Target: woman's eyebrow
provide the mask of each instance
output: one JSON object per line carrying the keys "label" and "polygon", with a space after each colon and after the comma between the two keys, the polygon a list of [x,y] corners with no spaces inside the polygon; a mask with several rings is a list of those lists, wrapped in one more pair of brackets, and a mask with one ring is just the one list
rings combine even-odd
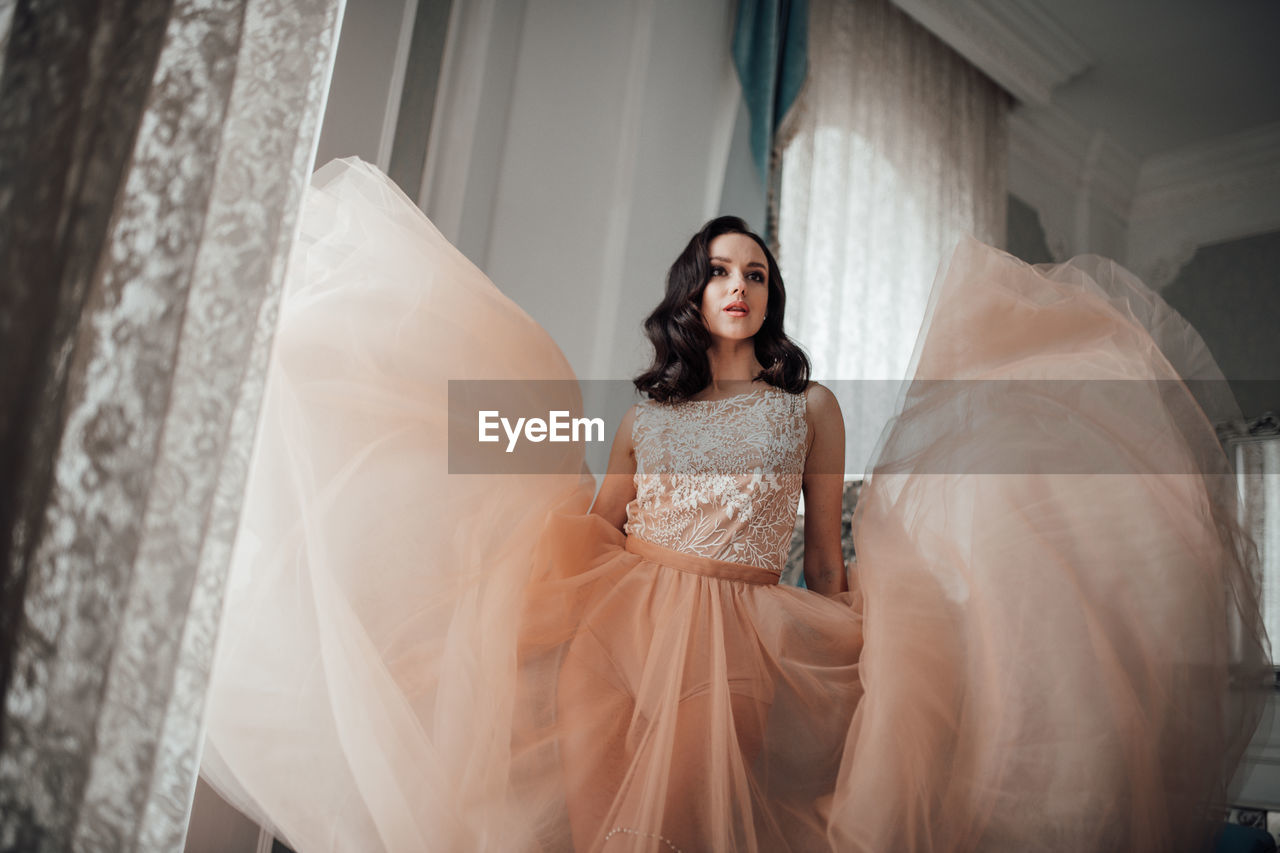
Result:
{"label": "woman's eyebrow", "polygon": [[[709,260],[713,262],[727,263],[731,263],[730,259],[713,255]],[[746,264],[746,268],[757,267],[762,269],[766,269],[766,265],[760,262],[752,261]]]}

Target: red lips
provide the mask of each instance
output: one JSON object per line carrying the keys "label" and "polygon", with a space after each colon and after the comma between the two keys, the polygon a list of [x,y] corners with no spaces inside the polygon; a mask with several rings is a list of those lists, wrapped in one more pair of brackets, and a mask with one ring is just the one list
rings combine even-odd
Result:
{"label": "red lips", "polygon": [[739,300],[730,304],[723,309],[724,311],[733,313],[733,312],[741,310],[740,316],[748,316],[750,312],[749,306],[743,301]]}

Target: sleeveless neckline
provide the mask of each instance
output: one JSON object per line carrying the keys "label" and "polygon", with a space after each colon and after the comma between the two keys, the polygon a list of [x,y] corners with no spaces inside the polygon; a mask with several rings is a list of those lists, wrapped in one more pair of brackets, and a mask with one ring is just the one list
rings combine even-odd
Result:
{"label": "sleeveless neckline", "polygon": [[685,403],[695,403],[706,404],[723,403],[746,398],[772,389],[776,390],[775,386],[766,384],[760,387],[755,388],[750,391],[732,395],[724,398],[720,398],[709,400],[700,400],[690,399],[681,402]]}

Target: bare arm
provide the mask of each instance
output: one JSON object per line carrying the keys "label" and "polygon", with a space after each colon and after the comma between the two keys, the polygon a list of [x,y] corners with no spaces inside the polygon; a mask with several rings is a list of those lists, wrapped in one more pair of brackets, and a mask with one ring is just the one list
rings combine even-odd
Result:
{"label": "bare arm", "polygon": [[837,400],[830,390],[814,382],[806,391],[809,423],[812,434],[812,443],[806,460],[803,481],[803,491],[805,503],[804,530],[804,576],[807,588],[824,595],[832,595],[849,590],[840,539],[845,440],[843,418]]}
{"label": "bare arm", "polygon": [[634,478],[636,467],[632,430],[636,409],[633,405],[623,418],[615,435],[606,472],[599,492],[591,509],[591,513],[599,515],[621,531],[626,521],[626,507],[634,498],[636,492]]}

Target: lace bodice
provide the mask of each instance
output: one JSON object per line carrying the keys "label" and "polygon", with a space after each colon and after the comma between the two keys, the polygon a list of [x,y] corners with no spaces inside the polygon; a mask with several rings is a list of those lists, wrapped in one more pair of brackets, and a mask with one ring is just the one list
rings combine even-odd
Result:
{"label": "lace bodice", "polygon": [[758,566],[781,572],[795,523],[808,444],[805,397],[769,386],[716,401],[687,401],[669,405],[647,400],[637,405],[633,426],[636,467],[636,497],[627,505],[626,533],[665,547],[710,558]]}

